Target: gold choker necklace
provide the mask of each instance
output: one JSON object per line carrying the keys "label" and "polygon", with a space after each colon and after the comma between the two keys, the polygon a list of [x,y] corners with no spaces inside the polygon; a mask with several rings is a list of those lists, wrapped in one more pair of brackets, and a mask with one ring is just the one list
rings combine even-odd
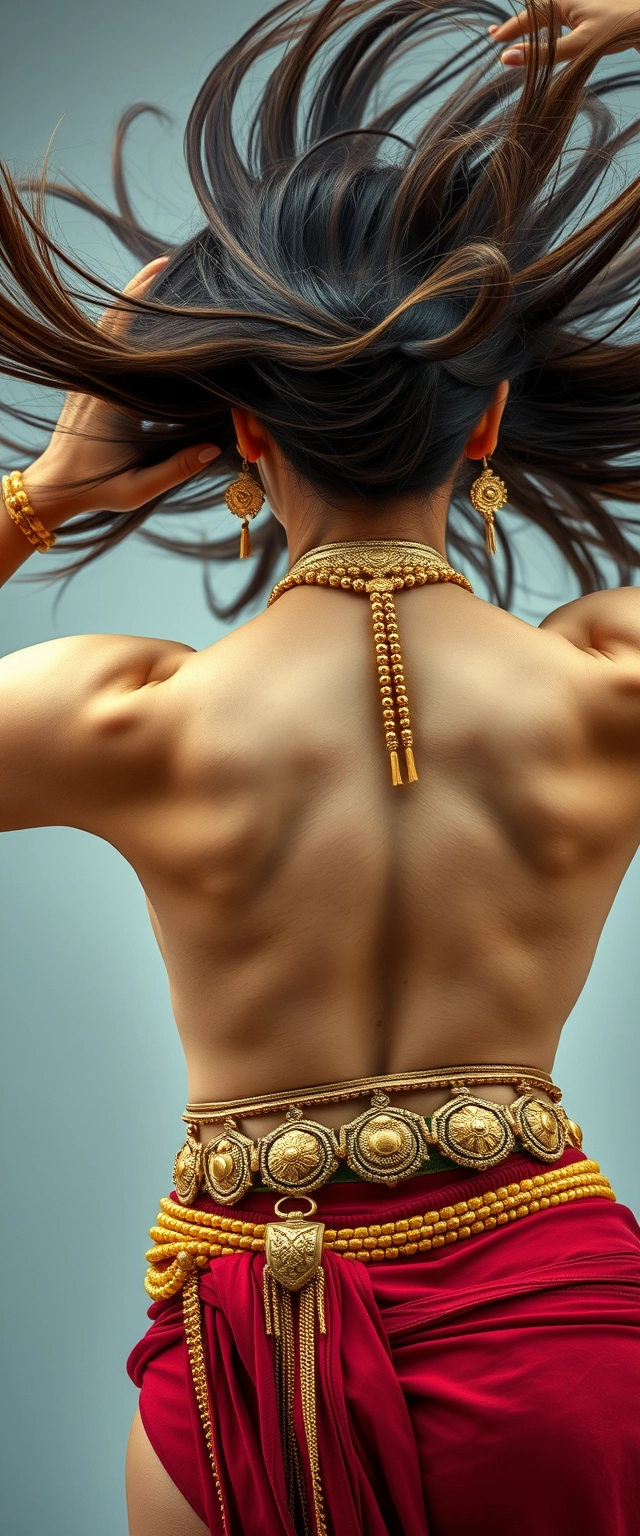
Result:
{"label": "gold choker necklace", "polygon": [[399,756],[400,741],[404,749],[409,783],[417,781],[408,699],[394,601],[394,592],[407,588],[445,582],[453,583],[473,593],[470,583],[430,546],[408,541],[373,540],[343,542],[318,547],[305,554],[274,587],[269,599],[269,606],[285,592],[296,586],[317,584],[368,595],[371,603],[375,650],[386,743],[390,756],[393,786],[403,784]]}

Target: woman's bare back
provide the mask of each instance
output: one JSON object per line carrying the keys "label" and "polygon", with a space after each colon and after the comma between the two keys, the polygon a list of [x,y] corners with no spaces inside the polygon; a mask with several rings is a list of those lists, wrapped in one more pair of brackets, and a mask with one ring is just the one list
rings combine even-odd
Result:
{"label": "woman's bare back", "polygon": [[[208,1099],[447,1063],[515,1061],[550,1069],[561,1029],[586,979],[607,912],[640,838],[640,651],[640,595],[631,589],[579,600],[536,629],[447,585],[399,595],[398,612],[416,742],[419,784],[393,790],[388,776],[366,599],[319,589],[300,589],[202,654],[158,642],[102,637],[65,641],[19,654],[1,665],[15,676],[15,710],[26,707],[22,667],[38,656],[51,675],[73,677],[78,694],[72,709],[49,780],[55,805],[40,799],[41,820],[67,820],[111,841],[135,867],[149,899],[188,1064],[191,1099]],[[15,777],[13,825],[26,823],[17,804],[30,786]],[[3,693],[11,721],[11,678],[4,678]],[[61,708],[51,688],[51,729]],[[71,647],[66,669],[58,647]]]}

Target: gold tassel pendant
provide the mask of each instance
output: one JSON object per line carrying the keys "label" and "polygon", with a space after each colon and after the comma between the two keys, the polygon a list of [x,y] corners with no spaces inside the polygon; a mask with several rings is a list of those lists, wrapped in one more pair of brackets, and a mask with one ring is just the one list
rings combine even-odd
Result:
{"label": "gold tassel pendant", "polygon": [[[410,541],[380,540],[356,541],[325,545],[307,552],[275,586],[269,598],[269,606],[294,586],[310,585],[327,586],[369,596],[370,601],[376,662],[386,747],[389,754],[392,787],[403,786],[403,778],[400,763],[401,749],[404,749],[409,785],[418,782],[413,739],[401,648],[394,603],[394,592],[441,582],[452,583],[472,593],[472,588],[466,577],[455,570],[436,549]],[[484,483],[501,484],[487,467]]]}
{"label": "gold tassel pendant", "polygon": [[485,515],[485,546],[488,554],[494,557],[497,553],[497,547],[495,529],[495,521],[494,517]]}
{"label": "gold tassel pendant", "polygon": [[399,758],[397,750],[393,749],[390,752],[390,758],[392,783],[395,787],[403,784],[403,781],[400,766]]}
{"label": "gold tassel pendant", "polygon": [[508,492],[505,482],[492,471],[485,456],[483,460],[483,471],[473,483],[470,490],[470,499],[475,509],[481,513],[485,523],[485,549],[490,556],[496,556],[497,550],[495,527],[495,512],[500,510],[508,502]]}
{"label": "gold tassel pendant", "polygon": [[[242,519],[239,554],[241,559],[249,558],[251,554],[251,542],[249,530],[249,520],[256,516],[263,505],[265,500],[263,491],[250,474],[248,461],[245,456],[242,461],[242,469],[238,477],[225,490],[225,500],[230,511],[236,516]],[[242,454],[240,448],[236,445],[238,453]]]}
{"label": "gold tassel pendant", "polygon": [[390,758],[392,786],[403,785],[399,754],[400,740],[404,749],[409,783],[416,783],[418,779],[413,751],[413,739],[404,674],[403,661],[393,595],[394,590],[393,581],[383,577],[367,584],[370,599],[379,686],[382,706],[385,739]]}
{"label": "gold tassel pendant", "polygon": [[[307,1505],[306,1486],[294,1421],[296,1351],[292,1294],[298,1292],[298,1353],[302,1409],[313,1499],[315,1536],[327,1536],[317,1437],[315,1343],[316,1317],[320,1334],[326,1334],[324,1295],[324,1272],[321,1264],[324,1224],[309,1220],[299,1209],[283,1215],[280,1200],[274,1206],[279,1223],[268,1223],[265,1232],[266,1262],[263,1273],[263,1293],[266,1333],[274,1337],[274,1358],[277,1404],[281,1435],[288,1503],[294,1524],[298,1510],[305,1536],[311,1536],[312,1528]],[[309,1196],[303,1196],[311,1206],[310,1217],[316,1213],[317,1205]]]}

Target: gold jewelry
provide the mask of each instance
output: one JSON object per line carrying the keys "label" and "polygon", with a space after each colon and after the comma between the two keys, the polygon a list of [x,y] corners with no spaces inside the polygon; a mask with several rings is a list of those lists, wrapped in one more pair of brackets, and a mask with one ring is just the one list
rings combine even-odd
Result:
{"label": "gold jewelry", "polygon": [[39,553],[47,553],[57,541],[57,536],[43,525],[31,505],[24,487],[22,473],[16,470],[2,478],[2,496],[7,513],[29,542]]}
{"label": "gold jewelry", "polygon": [[325,1184],[337,1168],[340,1151],[333,1132],[317,1122],[304,1119],[299,1107],[292,1107],[288,1112],[284,1128],[277,1128],[268,1135],[259,1139],[257,1160],[261,1180],[269,1188],[279,1191],[283,1195],[314,1190]]}
{"label": "gold jewelry", "polygon": [[516,1087],[520,1093],[529,1088],[537,1088],[557,1103],[563,1095],[549,1075],[541,1070],[517,1064],[477,1064],[448,1066],[409,1072],[377,1075],[296,1089],[289,1089],[226,1101],[189,1103],[182,1117],[186,1124],[202,1125],[223,1123],[232,1117],[244,1118],[287,1111],[293,1107],[301,1109],[346,1102],[380,1092],[391,1093],[437,1089],[495,1085]]}
{"label": "gold jewelry", "polygon": [[211,1421],[211,1411],[200,1306],[197,1268],[189,1254],[182,1254],[182,1268],[184,1273],[183,1292],[183,1316],[185,1337],[196,1399],[221,1515],[223,1534],[227,1532],[226,1515],[216,1458]]}
{"label": "gold jewelry", "polygon": [[429,1157],[430,1137],[425,1118],[403,1109],[391,1106],[387,1094],[379,1092],[372,1095],[372,1107],[340,1130],[340,1152],[351,1169],[370,1182],[394,1184],[397,1180],[418,1174]]}
{"label": "gold jewelry", "polygon": [[[388,1261],[438,1248],[500,1227],[542,1210],[594,1196],[616,1200],[608,1180],[601,1174],[598,1162],[586,1160],[499,1187],[450,1206],[429,1208],[421,1214],[391,1222],[338,1229],[325,1226],[323,1246],[347,1259],[365,1263]],[[170,1298],[181,1289],[190,1267],[206,1268],[212,1258],[243,1252],[263,1253],[267,1224],[239,1220],[202,1210],[182,1207],[170,1198],[162,1198],[156,1223],[149,1232],[154,1245],[145,1256],[150,1267],[145,1278],[145,1290],[153,1300]]]}
{"label": "gold jewelry", "polygon": [[[516,1141],[541,1162],[556,1162],[567,1146],[582,1147],[582,1132],[559,1105],[560,1091],[546,1074],[531,1069],[478,1067],[428,1073],[415,1073],[329,1085],[295,1095],[260,1096],[254,1100],[189,1106],[183,1117],[188,1123],[188,1137],[174,1164],[174,1186],[183,1205],[192,1205],[202,1187],[220,1204],[236,1204],[251,1187],[255,1173],[264,1185],[282,1195],[312,1192],[329,1182],[342,1161],[359,1178],[390,1186],[424,1172],[433,1146],[449,1163],[482,1171],[498,1164],[513,1152]],[[380,1085],[389,1083],[397,1092],[435,1085],[450,1088],[453,1097],[428,1118],[393,1104]],[[337,1103],[362,1095],[371,1092],[371,1107],[336,1131],[304,1116],[301,1104]],[[282,1109],[288,1100],[285,1122],[254,1142],[236,1128],[236,1117]],[[507,1107],[468,1092],[470,1083],[482,1086],[492,1082],[517,1086],[520,1097]],[[197,1127],[222,1122],[221,1132],[202,1148],[196,1139]]]}
{"label": "gold jewelry", "polygon": [[[487,1234],[536,1213],[587,1198],[617,1199],[596,1161],[586,1161],[512,1183],[456,1203],[392,1222],[333,1229],[316,1220],[317,1205],[308,1195],[310,1211],[282,1212],[280,1199],[275,1206],[276,1222],[244,1222],[199,1210],[185,1210],[166,1197],[150,1234],[154,1245],[145,1255],[149,1266],[143,1284],[152,1301],[168,1300],[182,1290],[185,1336],[197,1403],[225,1530],[225,1511],[214,1447],[197,1274],[214,1259],[244,1251],[265,1256],[262,1279],[266,1334],[273,1338],[277,1404],[289,1510],[302,1509],[304,1530],[311,1530],[305,1477],[293,1415],[298,1377],[316,1535],[327,1536],[318,1445],[316,1391],[316,1330],[326,1336],[324,1247],[348,1261],[370,1264],[423,1254],[483,1233]],[[297,1343],[291,1293],[299,1293]]]}
{"label": "gold jewelry", "polygon": [[242,519],[239,555],[242,560],[251,556],[251,543],[249,521],[255,517],[263,505],[265,498],[262,490],[250,474],[248,459],[241,455],[241,449],[236,445],[238,453],[242,456],[242,467],[240,474],[225,490],[225,501],[230,511]]}
{"label": "gold jewelry", "polygon": [[176,1155],[173,1170],[174,1187],[181,1201],[189,1205],[196,1198],[202,1183],[203,1161],[203,1148],[190,1131],[185,1142]]}
{"label": "gold jewelry", "polygon": [[475,509],[481,513],[485,523],[485,541],[487,552],[493,556],[497,553],[495,530],[495,512],[500,510],[508,501],[508,493],[506,485],[490,468],[486,457],[483,457],[483,472],[473,483],[470,490],[470,499]]}
{"label": "gold jewelry", "polygon": [[[314,1201],[309,1198],[310,1211],[280,1212],[281,1201],[276,1202],[275,1214],[280,1220],[266,1224],[265,1232],[265,1265],[263,1271],[263,1298],[266,1334],[273,1336],[277,1402],[290,1514],[295,1518],[296,1500],[302,1505],[304,1530],[310,1532],[305,1482],[294,1419],[296,1354],[299,1362],[300,1394],[314,1509],[316,1536],[327,1536],[317,1438],[315,1338],[316,1316],[320,1334],[327,1333],[324,1300],[325,1277],[322,1262],[324,1223],[312,1220],[318,1210]],[[291,1292],[300,1292],[298,1311],[298,1348],[296,1348]]]}
{"label": "gold jewelry", "polygon": [[403,784],[399,759],[400,740],[404,749],[409,783],[417,781],[409,707],[394,602],[394,591],[421,585],[444,582],[454,583],[472,592],[472,587],[465,577],[453,569],[443,556],[429,546],[409,541],[375,540],[342,542],[318,547],[305,554],[275,586],[268,601],[269,606],[294,586],[315,584],[366,594],[370,599],[385,741],[390,755],[392,785]]}

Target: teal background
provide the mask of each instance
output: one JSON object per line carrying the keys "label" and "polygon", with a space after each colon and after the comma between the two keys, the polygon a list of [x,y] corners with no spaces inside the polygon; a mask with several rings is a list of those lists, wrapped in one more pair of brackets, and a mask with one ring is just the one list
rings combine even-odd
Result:
{"label": "teal background", "polygon": [[[135,876],[109,846],[74,831],[56,828],[6,835],[0,842],[0,960],[2,984],[2,1196],[1,1529],[11,1536],[126,1536],[122,1470],[126,1437],[137,1397],[124,1372],[126,1354],[145,1327],[144,1248],[159,1195],[167,1190],[185,1096],[185,1074],[169,1005],[166,981]],[[192,227],[193,211],[181,158],[180,132],[197,87],[214,58],[264,7],[237,0],[233,7],[196,0],[129,1],[23,0],[3,21],[3,78],[0,96],[0,151],[20,170],[37,165],[58,122],[51,165],[108,198],[109,148],[118,113],[134,99],[159,102],[175,116],[176,129],[139,125],[132,148],[133,187],[152,226],[174,236]],[[589,1153],[600,1159],[621,1197],[640,1208],[636,1136],[638,1044],[636,1000],[640,978],[637,911],[640,867],[636,861],[619,892],[585,990],[567,1026],[556,1069],[568,1109],[583,1123]],[[15,578],[0,598],[0,650],[7,651],[57,635],[98,630],[170,636],[203,648],[222,632],[205,608],[198,569],[132,543],[59,593]],[[534,622],[572,592],[539,541],[512,525],[532,596],[520,611]],[[58,209],[54,218],[75,251],[115,282],[124,283],[135,268],[105,232],[69,210]]]}

